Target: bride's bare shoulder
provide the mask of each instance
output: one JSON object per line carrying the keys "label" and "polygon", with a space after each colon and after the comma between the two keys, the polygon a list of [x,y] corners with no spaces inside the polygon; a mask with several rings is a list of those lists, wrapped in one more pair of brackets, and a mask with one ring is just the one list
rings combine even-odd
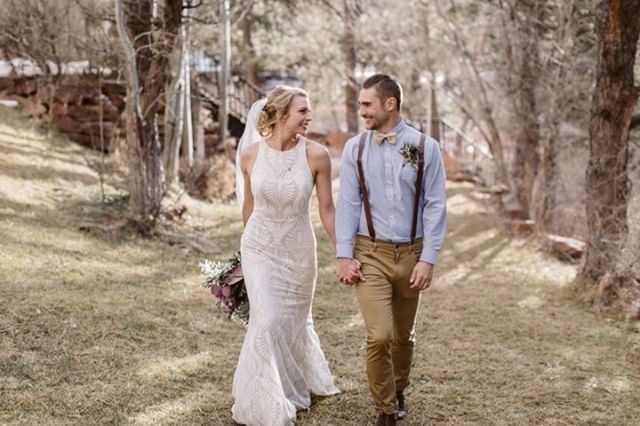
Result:
{"label": "bride's bare shoulder", "polygon": [[327,148],[323,145],[319,143],[309,139],[305,138],[307,142],[307,151],[309,158],[314,159],[322,159],[329,158],[329,153]]}
{"label": "bride's bare shoulder", "polygon": [[260,143],[254,143],[244,148],[240,154],[240,165],[243,170],[247,172],[251,169],[256,160]]}
{"label": "bride's bare shoulder", "polygon": [[241,161],[242,162],[254,159],[257,155],[260,144],[261,143],[253,143],[243,149],[240,155]]}

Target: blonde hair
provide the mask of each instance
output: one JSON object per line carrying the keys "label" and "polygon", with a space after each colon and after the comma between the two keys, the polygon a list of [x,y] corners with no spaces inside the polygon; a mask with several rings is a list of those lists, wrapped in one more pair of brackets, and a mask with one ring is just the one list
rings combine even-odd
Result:
{"label": "blonde hair", "polygon": [[292,101],[295,96],[309,97],[307,92],[302,89],[283,85],[278,85],[267,94],[267,101],[258,119],[257,126],[258,131],[264,138],[272,135],[275,126],[278,120],[284,120],[288,115],[288,111]]}

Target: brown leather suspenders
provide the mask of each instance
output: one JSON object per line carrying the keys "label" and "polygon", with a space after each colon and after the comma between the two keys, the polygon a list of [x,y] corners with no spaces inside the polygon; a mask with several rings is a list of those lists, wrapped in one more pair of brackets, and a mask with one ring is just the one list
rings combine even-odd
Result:
{"label": "brown leather suspenders", "polygon": [[363,167],[362,162],[362,156],[366,140],[367,132],[364,132],[361,137],[359,141],[357,161],[358,173],[360,188],[363,201],[364,205],[365,215],[366,220],[369,234],[372,241],[375,241],[375,231],[373,225],[370,208],[368,193],[368,189],[365,184],[365,180]]}
{"label": "brown leather suspenders", "polygon": [[418,165],[416,183],[416,188],[415,193],[413,214],[411,236],[411,243],[413,244],[415,237],[417,228],[417,224],[420,196],[422,189],[422,184],[424,171],[425,155],[425,136],[426,135],[422,134],[420,140],[420,146],[419,144],[421,154],[419,158]]}
{"label": "brown leather suspenders", "polygon": [[[376,238],[372,220],[368,189],[365,182],[364,171],[362,163],[362,157],[366,140],[367,131],[361,135],[359,142],[357,159],[358,177],[365,212],[365,216],[370,237],[373,242]],[[426,136],[422,133],[420,140],[420,157],[418,163],[418,167],[416,181],[416,185],[412,223],[411,238],[411,243],[414,242],[417,229],[417,224],[420,196],[422,189],[422,183],[424,171],[425,143]]]}

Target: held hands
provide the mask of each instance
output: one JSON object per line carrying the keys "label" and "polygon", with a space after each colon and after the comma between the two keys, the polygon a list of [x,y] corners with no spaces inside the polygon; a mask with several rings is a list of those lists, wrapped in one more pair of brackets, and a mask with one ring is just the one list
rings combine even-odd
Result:
{"label": "held hands", "polygon": [[[361,269],[361,264],[355,259],[348,259],[342,258],[338,260],[336,275],[341,283],[347,285],[352,285],[362,281],[362,282],[366,281]],[[420,261],[416,263],[410,278],[410,288],[422,291],[430,287],[432,281],[434,265],[426,262]]]}
{"label": "held hands", "polygon": [[352,285],[358,282],[362,281],[366,281],[363,274],[362,274],[360,262],[355,259],[340,258],[337,262],[337,267],[336,274],[339,281],[343,284],[348,285]]}
{"label": "held hands", "polygon": [[410,280],[410,288],[418,290],[424,290],[430,287],[433,275],[433,265],[429,263],[423,261],[419,261],[415,266],[411,275]]}

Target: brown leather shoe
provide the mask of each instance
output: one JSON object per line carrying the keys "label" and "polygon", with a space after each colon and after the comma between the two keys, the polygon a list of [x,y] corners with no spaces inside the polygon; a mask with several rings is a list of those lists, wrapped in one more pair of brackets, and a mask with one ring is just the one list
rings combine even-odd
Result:
{"label": "brown leather shoe", "polygon": [[376,426],[394,426],[396,425],[396,421],[395,414],[388,414],[381,413],[378,417],[376,422]]}
{"label": "brown leather shoe", "polygon": [[407,410],[406,408],[404,396],[402,391],[398,392],[397,392],[396,396],[398,405],[398,410],[396,414],[396,419],[399,420],[403,420],[406,418],[407,414]]}

